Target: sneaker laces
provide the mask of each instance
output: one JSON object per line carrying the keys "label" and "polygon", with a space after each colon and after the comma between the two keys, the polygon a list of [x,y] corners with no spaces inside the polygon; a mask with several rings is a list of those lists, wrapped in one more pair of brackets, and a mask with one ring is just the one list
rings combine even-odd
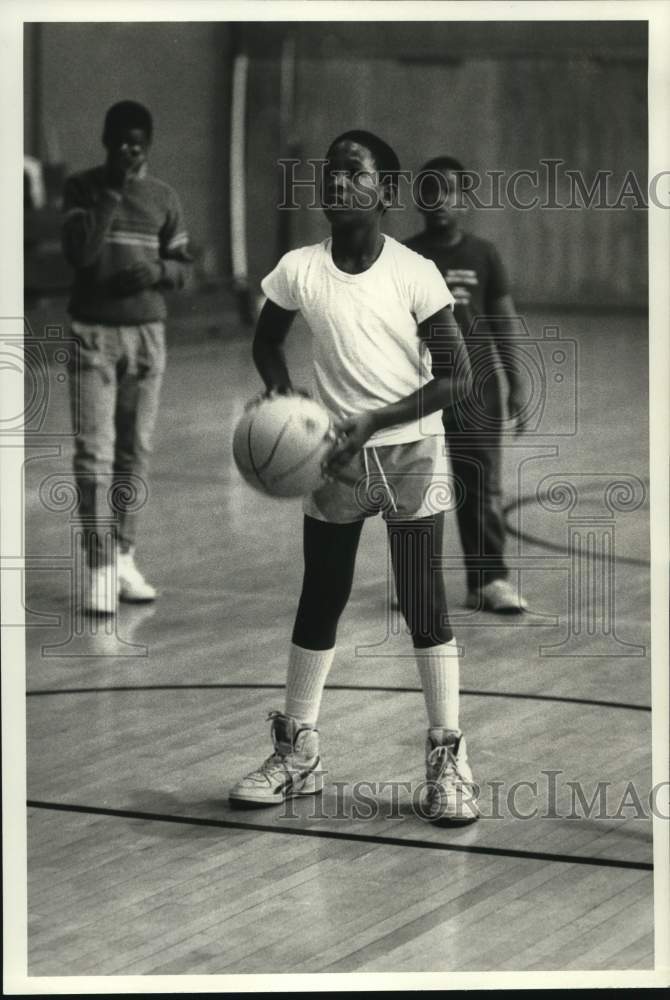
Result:
{"label": "sneaker laces", "polygon": [[255,770],[246,776],[246,780],[253,780],[260,783],[265,782],[272,785],[272,779],[279,774],[289,774],[289,769],[286,762],[286,756],[275,751]]}
{"label": "sneaker laces", "polygon": [[456,783],[455,778],[465,787],[472,787],[472,783],[464,779],[459,769],[456,755],[450,745],[438,745],[431,750],[427,758],[427,762],[432,766],[440,766],[439,772],[433,780],[438,782],[445,778],[449,779],[452,783]]}
{"label": "sneaker laces", "polygon": [[[278,749],[275,742],[275,749],[258,768],[247,776],[247,780],[251,779],[259,781],[265,781],[271,785],[272,779],[276,774],[283,772],[289,774],[290,770],[287,761],[294,751],[294,749],[284,752]],[[285,717],[281,712],[274,710],[269,712],[266,721],[273,721],[280,717]],[[273,742],[275,739],[273,726]]]}

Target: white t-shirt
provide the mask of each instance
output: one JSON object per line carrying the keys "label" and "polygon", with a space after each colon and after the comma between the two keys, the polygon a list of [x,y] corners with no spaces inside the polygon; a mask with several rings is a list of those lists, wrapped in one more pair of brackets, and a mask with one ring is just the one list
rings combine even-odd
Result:
{"label": "white t-shirt", "polygon": [[[330,237],[322,242],[287,252],[261,284],[265,296],[284,310],[300,310],[313,334],[314,394],[335,417],[341,419],[399,401],[432,380],[430,351],[418,336],[418,324],[455,301],[435,264],[386,235],[382,252],[370,268],[361,274],[348,274],[337,268],[332,259]],[[389,445],[415,441],[427,435],[443,434],[440,410],[419,420],[387,428],[371,436],[368,445]]]}

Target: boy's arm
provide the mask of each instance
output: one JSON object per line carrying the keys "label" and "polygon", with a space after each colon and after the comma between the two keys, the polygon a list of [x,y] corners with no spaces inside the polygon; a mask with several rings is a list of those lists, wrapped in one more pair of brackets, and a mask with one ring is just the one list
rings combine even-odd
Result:
{"label": "boy's arm", "polygon": [[490,324],[501,363],[509,387],[508,406],[509,416],[515,420],[517,435],[525,430],[525,417],[523,412],[529,397],[525,367],[522,360],[525,330],[520,321],[511,295],[507,293],[491,300],[489,308],[491,318]]}
{"label": "boy's arm", "polygon": [[160,258],[159,262],[160,274],[158,281],[159,286],[165,289],[178,289],[183,288],[192,262],[192,258],[188,250],[189,239],[180,202],[175,192],[171,192],[169,209],[167,219],[160,236]]}
{"label": "boy's arm", "polygon": [[62,244],[65,257],[68,263],[76,269],[88,267],[94,263],[100,254],[108,231],[121,201],[121,192],[108,187],[103,188],[98,201],[93,203],[79,178],[74,177],[67,179],[64,190],[64,204],[65,218],[62,229]]}
{"label": "boy's arm", "polygon": [[525,330],[518,317],[509,288],[508,277],[500,255],[494,246],[489,245],[489,271],[486,292],[486,306],[490,327],[509,388],[508,405],[509,416],[515,420],[517,434],[523,432],[525,419],[523,413],[528,397],[528,390],[525,380],[525,370],[522,360]]}
{"label": "boy's arm", "polygon": [[450,308],[445,307],[419,325],[419,335],[431,352],[433,379],[422,388],[395,403],[354,416],[340,423],[336,429],[347,436],[333,451],[329,460],[329,470],[336,473],[345,467],[370,437],[378,431],[394,425],[411,422],[446,408],[470,393],[472,384],[469,356],[459,327]]}
{"label": "boy's arm", "polygon": [[268,299],[264,305],[258,320],[252,348],[253,359],[259,373],[269,391],[287,392],[293,389],[284,356],[283,345],[297,312],[285,310]]}
{"label": "boy's arm", "polygon": [[164,290],[183,289],[193,260],[188,250],[188,237],[179,200],[174,191],[170,191],[168,207],[165,221],[159,233],[159,248],[157,260],[139,261],[123,269],[117,277],[117,287],[122,294],[133,294],[149,288],[156,288]]}

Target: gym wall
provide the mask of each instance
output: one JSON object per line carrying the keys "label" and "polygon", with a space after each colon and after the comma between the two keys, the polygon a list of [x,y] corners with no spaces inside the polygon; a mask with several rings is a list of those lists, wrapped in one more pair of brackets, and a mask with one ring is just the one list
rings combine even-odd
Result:
{"label": "gym wall", "polygon": [[208,23],[142,23],[46,23],[25,26],[24,87],[26,152],[47,160],[64,162],[69,173],[103,162],[105,153],[100,141],[106,108],[120,99],[134,99],[146,104],[154,115],[154,139],[150,165],[155,174],[175,187],[183,203],[189,227],[196,244],[208,253],[207,266],[217,273],[229,271],[228,154],[231,26]]}
{"label": "gym wall", "polygon": [[[415,171],[428,159],[443,152],[458,157],[467,168],[482,174],[492,170],[504,172],[503,183],[517,170],[546,171],[540,160],[559,159],[556,202],[567,205],[572,195],[565,169],[579,171],[590,188],[599,171],[610,171],[608,191],[614,201],[631,170],[646,195],[647,165],[647,94],[646,27],[643,23],[537,24],[483,22],[478,24],[301,25],[295,28],[294,93],[290,153],[303,159],[323,157],[331,138],[347,128],[366,128],[378,133],[396,149],[403,168]],[[508,266],[518,302],[576,308],[645,307],[647,298],[647,212],[631,208],[631,198],[620,209],[524,210],[510,208],[503,191],[504,209],[470,210],[468,224],[472,231],[495,242]],[[249,246],[260,246],[256,269],[259,276],[272,266],[276,243],[267,236],[277,191],[277,175],[268,170],[263,157],[252,155],[247,170],[256,176],[254,199],[248,206]],[[281,26],[248,26],[245,42],[251,55],[250,82],[261,78],[279,87],[277,68],[266,55]],[[314,242],[328,234],[325,220],[317,210],[291,213],[290,246]],[[401,240],[422,228],[419,213],[409,205],[406,211],[388,213],[386,230]],[[526,204],[545,193],[522,179],[516,188],[520,200]],[[249,111],[250,145],[262,142],[253,132],[258,108],[251,101]],[[297,190],[296,202],[305,204],[306,192]],[[491,198],[485,181],[482,201]]]}
{"label": "gym wall", "polygon": [[[101,161],[100,134],[104,112],[113,101],[129,97],[145,102],[156,116],[152,169],[179,190],[195,242],[206,251],[208,269],[225,281],[230,275],[229,147],[232,63],[235,53],[247,53],[245,207],[248,268],[252,289],[286,248],[321,239],[328,231],[318,210],[282,215],[275,210],[281,196],[277,156],[322,157],[331,138],[344,128],[361,127],[376,131],[397,149],[403,168],[416,171],[426,158],[448,151],[477,172],[541,169],[541,159],[560,158],[564,168],[580,171],[589,186],[599,169],[612,171],[610,190],[616,194],[627,171],[633,171],[644,190],[647,176],[646,25],[642,22],[524,23],[333,23],[47,23],[25,26],[26,151],[77,170]],[[624,209],[520,210],[509,208],[470,212],[469,227],[496,242],[508,266],[519,303],[571,307],[645,307],[647,294],[646,212],[633,210],[629,201]],[[421,227],[419,214],[411,208],[388,216],[388,232],[402,239]],[[569,197],[564,175],[556,192],[559,202]],[[534,192],[521,182],[517,193],[527,201]]]}

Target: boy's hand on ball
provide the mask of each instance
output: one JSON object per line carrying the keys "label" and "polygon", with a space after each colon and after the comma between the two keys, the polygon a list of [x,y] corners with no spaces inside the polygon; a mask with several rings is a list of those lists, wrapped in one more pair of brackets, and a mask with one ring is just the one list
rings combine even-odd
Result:
{"label": "boy's hand on ball", "polygon": [[284,385],[268,387],[250,400],[245,406],[245,411],[257,406],[264,401],[281,397],[294,396],[298,396],[312,400],[312,394],[305,389],[295,388],[289,384]]}
{"label": "boy's hand on ball", "polygon": [[335,431],[338,437],[338,441],[329,456],[326,466],[326,471],[335,476],[344,469],[372,435],[375,430],[374,422],[371,414],[363,413],[339,422],[335,426]]}
{"label": "boy's hand on ball", "polygon": [[276,395],[285,396],[298,396],[309,399],[313,398],[310,392],[302,388],[298,388],[289,384],[284,386],[273,387],[267,390],[266,394],[266,398],[271,398]]}

